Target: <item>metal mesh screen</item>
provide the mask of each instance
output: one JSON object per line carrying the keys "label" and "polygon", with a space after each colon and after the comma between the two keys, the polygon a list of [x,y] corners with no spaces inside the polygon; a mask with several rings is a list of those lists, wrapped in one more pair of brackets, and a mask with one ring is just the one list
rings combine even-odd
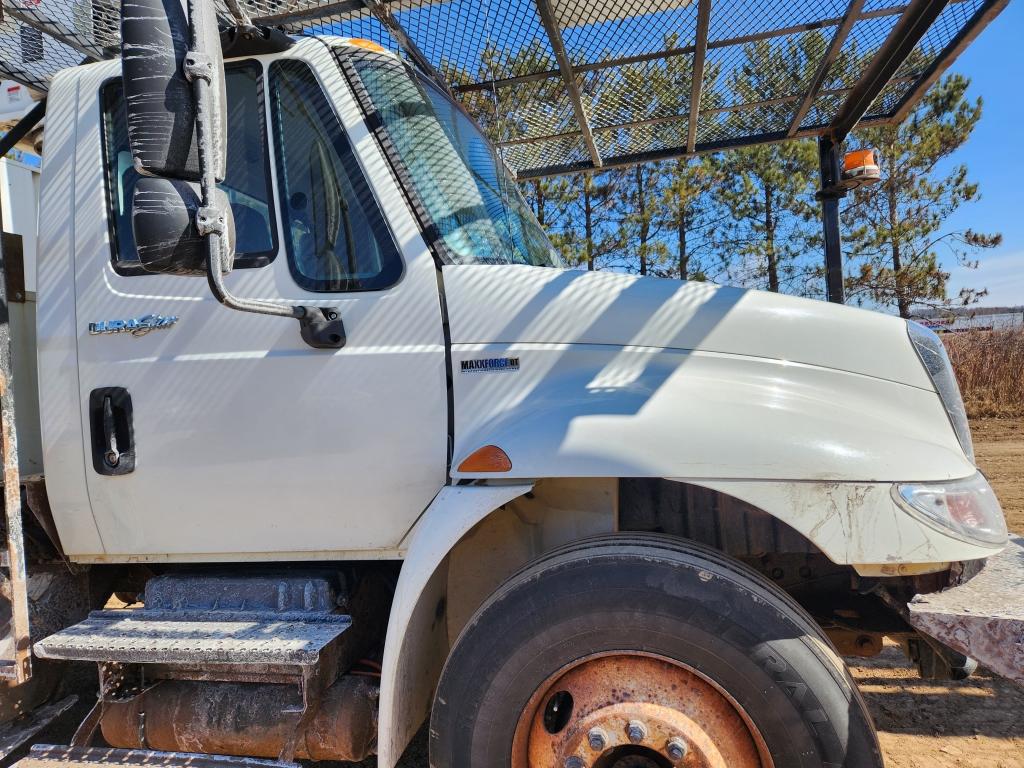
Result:
{"label": "metal mesh screen", "polygon": [[[255,20],[297,34],[331,34],[371,39],[438,73],[497,141],[510,168],[522,178],[676,156],[731,146],[836,132],[837,122],[848,124],[853,103],[859,106],[853,122],[883,123],[898,120],[977,32],[1006,5],[1005,0],[637,0],[241,0]],[[4,18],[0,26],[0,74],[43,91],[55,70],[116,53],[119,0],[3,0]],[[878,82],[877,59],[900,57]],[[912,34],[915,47],[899,48],[900,39]],[[226,21],[230,16],[223,0],[214,0]]]}
{"label": "metal mesh screen", "polygon": [[935,59],[940,56],[947,43],[969,24],[972,17],[980,11],[984,4],[983,0],[965,0],[947,5],[937,20],[928,30],[913,54],[906,60],[897,73],[897,77],[905,77],[920,76]]}

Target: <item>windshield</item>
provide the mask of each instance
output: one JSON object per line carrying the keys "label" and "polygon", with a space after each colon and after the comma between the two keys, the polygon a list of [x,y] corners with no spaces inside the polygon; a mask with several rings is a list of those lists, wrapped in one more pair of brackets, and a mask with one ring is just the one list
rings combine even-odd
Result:
{"label": "windshield", "polygon": [[436,86],[411,72],[399,61],[387,56],[340,50],[339,57],[364,105],[371,126],[384,134],[381,138],[404,183],[412,187],[424,217],[428,239],[441,246],[442,257],[459,264],[526,264],[538,266],[562,266],[561,261],[507,171],[476,124]]}

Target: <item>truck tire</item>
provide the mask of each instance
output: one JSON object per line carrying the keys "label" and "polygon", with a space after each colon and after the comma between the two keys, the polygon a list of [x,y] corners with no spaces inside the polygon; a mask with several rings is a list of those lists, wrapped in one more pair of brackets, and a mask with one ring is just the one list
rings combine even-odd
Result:
{"label": "truck tire", "polygon": [[657,535],[624,533],[581,541],[548,553],[505,582],[474,614],[448,656],[435,698],[430,726],[430,759],[432,768],[665,768],[672,766],[748,768],[882,768],[882,759],[871,718],[845,666],[815,622],[788,595],[745,566],[710,548]]}

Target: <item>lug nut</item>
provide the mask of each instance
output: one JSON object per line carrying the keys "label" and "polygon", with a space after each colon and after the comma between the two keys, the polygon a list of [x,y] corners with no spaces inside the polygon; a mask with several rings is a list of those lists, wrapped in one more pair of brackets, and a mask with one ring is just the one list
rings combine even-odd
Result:
{"label": "lug nut", "polygon": [[574,755],[567,758],[564,764],[564,768],[586,768],[585,762],[578,756]]}
{"label": "lug nut", "polygon": [[588,742],[591,749],[595,751],[602,751],[605,749],[608,740],[606,732],[602,728],[594,727],[588,733]]}
{"label": "lug nut", "polygon": [[676,761],[682,760],[686,755],[688,751],[686,743],[681,738],[673,738],[668,743],[666,747],[666,753],[671,760]]}
{"label": "lug nut", "polygon": [[635,744],[641,743],[647,736],[647,728],[640,720],[631,720],[627,727],[627,735],[630,741]]}

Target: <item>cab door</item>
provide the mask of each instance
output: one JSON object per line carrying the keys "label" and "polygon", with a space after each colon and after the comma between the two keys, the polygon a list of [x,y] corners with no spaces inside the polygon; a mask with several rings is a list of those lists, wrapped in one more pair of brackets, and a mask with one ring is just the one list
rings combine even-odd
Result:
{"label": "cab door", "polygon": [[[228,171],[225,183],[237,230],[237,266],[227,282],[236,295],[339,308],[348,342],[337,351],[314,350],[302,342],[296,321],[228,310],[212,299],[204,279],[145,274],[137,267],[130,223],[131,190],[137,178],[128,154],[119,82],[106,68],[81,84],[80,103],[99,97],[102,131],[91,128],[96,116],[82,113],[76,173],[76,279],[80,399],[89,498],[106,555],[187,559],[230,559],[257,554],[278,558],[336,557],[361,553],[394,554],[399,541],[446,480],[447,406],[444,338],[435,267],[409,211],[333,60],[301,42],[290,59],[228,63]],[[85,150],[90,142],[104,145],[102,156]],[[89,201],[103,197],[102,210]]]}

